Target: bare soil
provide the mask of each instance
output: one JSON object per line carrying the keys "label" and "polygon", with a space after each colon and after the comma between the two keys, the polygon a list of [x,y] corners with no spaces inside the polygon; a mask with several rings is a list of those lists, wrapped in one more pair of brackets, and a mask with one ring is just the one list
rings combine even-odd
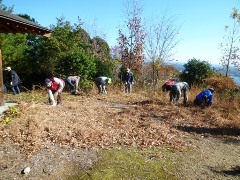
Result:
{"label": "bare soil", "polygon": [[[178,170],[176,174],[179,179],[240,179],[240,120],[239,111],[237,116],[234,120],[230,119],[217,111],[214,107],[206,109],[202,109],[192,106],[184,107],[180,104],[174,105],[168,105],[168,97],[162,96],[156,98],[148,95],[140,94],[134,94],[128,95],[123,93],[102,95],[93,94],[90,96],[86,95],[80,96],[71,96],[66,93],[63,96],[63,105],[52,107],[45,103],[36,101],[28,102],[20,101],[19,106],[21,110],[21,115],[15,118],[8,124],[0,122],[0,179],[65,179],[64,177],[76,173],[78,169],[92,168],[98,160],[97,151],[102,148],[113,148],[121,146],[131,146],[143,148],[148,147],[156,148],[166,146],[170,146],[177,150],[168,154],[176,163]],[[31,172],[23,175],[22,171],[25,167],[31,167]]]}

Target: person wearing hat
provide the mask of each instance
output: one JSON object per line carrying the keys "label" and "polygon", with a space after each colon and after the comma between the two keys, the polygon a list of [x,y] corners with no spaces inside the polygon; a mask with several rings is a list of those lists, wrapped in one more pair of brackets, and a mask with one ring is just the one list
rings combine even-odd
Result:
{"label": "person wearing hat", "polygon": [[[62,100],[62,92],[65,85],[64,79],[63,81],[61,78],[54,77],[49,78],[45,79],[45,85],[46,85],[49,98],[49,101],[52,106],[56,106],[57,104],[61,104]],[[55,96],[58,99],[56,100],[55,101]]]}
{"label": "person wearing hat", "polygon": [[78,92],[79,87],[78,86],[80,79],[80,77],[78,76],[69,76],[66,78],[66,82],[70,88],[70,93],[73,95],[77,94]]}
{"label": "person wearing hat", "polygon": [[106,84],[110,84],[111,82],[111,78],[102,76],[99,77],[98,76],[95,80],[95,83],[98,89],[98,93],[101,94],[99,93],[106,94],[107,94],[106,88]]}
{"label": "person wearing hat", "polygon": [[199,93],[194,100],[194,104],[198,106],[212,106],[213,100],[213,96],[214,90],[213,88],[209,88],[209,89],[204,90]]}
{"label": "person wearing hat", "polygon": [[170,91],[173,84],[177,83],[176,82],[172,80],[169,80],[165,82],[162,86],[162,90],[163,92]]}
{"label": "person wearing hat", "polygon": [[12,67],[6,67],[5,69],[8,73],[8,81],[10,82],[10,86],[12,90],[14,96],[15,95],[20,93],[19,85],[21,82],[21,80],[18,75],[15,71],[10,68]]}
{"label": "person wearing hat", "polygon": [[124,73],[123,77],[123,81],[125,85],[125,92],[127,93],[131,93],[132,91],[132,86],[134,81],[134,77],[132,72],[131,72],[129,68],[126,69],[128,70]]}

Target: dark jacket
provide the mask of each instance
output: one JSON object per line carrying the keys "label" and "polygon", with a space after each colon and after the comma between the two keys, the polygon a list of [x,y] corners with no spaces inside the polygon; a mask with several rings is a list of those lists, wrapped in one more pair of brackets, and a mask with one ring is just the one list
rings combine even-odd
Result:
{"label": "dark jacket", "polygon": [[95,82],[97,86],[104,85],[107,83],[108,79],[108,77],[100,76],[101,77],[97,77],[95,80]]}
{"label": "dark jacket", "polygon": [[13,70],[9,71],[9,72],[8,76],[9,74],[9,81],[12,82],[12,86],[16,86],[20,84],[21,82],[21,80],[18,75],[14,70]]}
{"label": "dark jacket", "polygon": [[129,83],[132,84],[134,80],[134,77],[132,72],[131,71],[129,72],[125,72],[123,76],[123,80],[125,83]]}

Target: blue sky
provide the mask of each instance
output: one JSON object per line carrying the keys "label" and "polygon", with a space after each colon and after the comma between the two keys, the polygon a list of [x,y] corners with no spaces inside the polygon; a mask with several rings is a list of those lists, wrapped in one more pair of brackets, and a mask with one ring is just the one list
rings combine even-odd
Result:
{"label": "blue sky", "polygon": [[[231,25],[230,12],[231,14],[233,7],[240,8],[240,0],[143,0],[143,17],[147,19],[153,17],[161,17],[163,13],[167,14],[169,16],[174,16],[177,18],[176,25],[181,25],[179,37],[181,40],[175,51],[176,51],[174,58],[180,61],[185,62],[193,57],[202,60],[208,61],[212,64],[219,64],[220,54],[219,45],[222,41],[224,34],[224,29],[225,25]],[[27,14],[34,19],[41,25],[48,28],[51,24],[56,25],[56,18],[65,17],[66,20],[71,22],[72,24],[77,22],[79,16],[85,24],[87,31],[91,31],[90,25],[95,24],[97,30],[100,35],[105,34],[106,36],[106,40],[111,47],[117,44],[116,37],[117,39],[119,26],[123,25],[126,19],[124,11],[126,0],[67,0],[37,0],[3,0],[2,3],[7,6],[11,6],[14,5],[14,14]]]}

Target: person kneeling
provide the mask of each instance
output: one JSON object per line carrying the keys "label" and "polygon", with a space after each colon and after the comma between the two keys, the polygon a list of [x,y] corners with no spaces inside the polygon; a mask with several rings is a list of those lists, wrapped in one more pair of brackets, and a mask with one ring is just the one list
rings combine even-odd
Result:
{"label": "person kneeling", "polygon": [[197,106],[207,107],[212,106],[213,98],[214,89],[213,88],[209,88],[209,89],[201,91],[196,97],[194,101],[194,104]]}

